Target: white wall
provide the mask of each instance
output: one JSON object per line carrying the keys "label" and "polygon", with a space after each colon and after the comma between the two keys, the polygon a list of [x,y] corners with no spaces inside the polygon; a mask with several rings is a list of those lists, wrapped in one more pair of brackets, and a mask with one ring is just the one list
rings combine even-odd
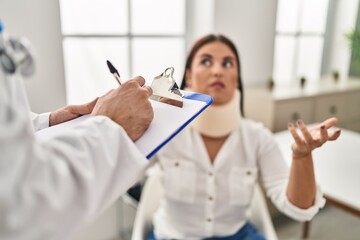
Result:
{"label": "white wall", "polygon": [[277,0],[215,0],[215,5],[214,30],[218,33],[223,33],[232,39],[238,48],[241,60],[242,75],[245,86],[249,86],[264,85],[272,75],[273,69],[273,62],[276,16],[277,4]]}
{"label": "white wall", "polygon": [[186,0],[186,12],[187,16],[186,23],[186,40],[187,44],[186,49],[189,50],[192,46],[196,40],[203,36],[214,32],[214,20],[215,10],[214,8],[216,0]]}
{"label": "white wall", "polygon": [[32,110],[36,112],[43,112],[53,110],[66,104],[63,63],[62,42],[60,23],[59,3],[57,0],[53,1],[45,0],[33,0],[29,1],[19,0],[0,0],[0,17],[9,34],[13,36],[23,36],[28,38],[34,47],[37,53],[37,66],[35,75],[25,81],[29,99]]}

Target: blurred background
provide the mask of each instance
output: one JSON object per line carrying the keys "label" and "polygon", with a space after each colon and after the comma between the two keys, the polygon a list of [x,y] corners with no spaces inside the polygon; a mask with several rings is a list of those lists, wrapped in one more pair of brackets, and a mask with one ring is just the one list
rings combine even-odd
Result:
{"label": "blurred background", "polygon": [[[143,75],[148,83],[170,66],[175,67],[175,79],[180,85],[186,55],[195,40],[208,33],[221,33],[233,40],[237,46],[240,54],[242,77],[246,88],[246,116],[262,122],[274,132],[284,130],[289,122],[301,118],[310,123],[331,116],[340,117],[340,126],[360,133],[360,46],[358,42],[360,38],[359,0],[170,0],[61,0],[57,1],[37,0],[0,0],[0,16],[5,27],[12,36],[25,36],[31,41],[37,53],[37,68],[34,76],[25,81],[31,107],[34,112],[47,112],[68,104],[79,104],[94,98],[117,86],[106,65],[106,60],[110,60],[119,71],[123,80],[139,75]],[[121,202],[107,211],[94,226],[84,233],[84,239],[128,239],[135,208]],[[347,226],[359,226],[359,219],[341,212],[345,218],[338,218]],[[317,239],[359,239],[360,233],[355,231],[349,238],[331,238],[337,235],[315,235]],[[287,232],[279,235],[287,239],[293,237],[292,227],[286,227]],[[278,220],[277,230],[284,229],[284,221]]]}
{"label": "blurred background", "polygon": [[351,58],[350,44],[344,35],[356,29],[358,16],[358,0],[269,0],[265,1],[257,0],[250,1],[242,0],[168,0],[64,0],[56,1],[34,0],[0,0],[1,18],[8,31],[14,36],[27,36],[38,53],[37,72],[27,84],[31,105],[35,112],[47,111],[68,103],[81,103],[107,91],[111,87],[116,87],[116,83],[109,75],[105,62],[108,58],[117,67],[123,80],[140,74],[150,81],[168,66],[175,66],[176,81],[181,81],[186,53],[196,39],[208,33],[223,33],[234,41],[239,49],[245,86],[265,86],[272,78],[277,85],[289,85],[304,77],[310,82],[319,82],[322,76],[329,76],[336,70],[341,81],[346,81],[349,77]]}

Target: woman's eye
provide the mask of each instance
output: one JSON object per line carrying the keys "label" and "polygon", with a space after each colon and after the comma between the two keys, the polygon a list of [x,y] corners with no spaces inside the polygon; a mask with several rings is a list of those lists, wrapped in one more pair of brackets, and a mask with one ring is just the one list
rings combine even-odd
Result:
{"label": "woman's eye", "polygon": [[202,65],[206,66],[210,66],[211,64],[211,63],[210,59],[203,59],[201,62]]}
{"label": "woman's eye", "polygon": [[225,60],[227,61],[224,61],[223,66],[227,68],[233,67],[233,62],[229,60]]}

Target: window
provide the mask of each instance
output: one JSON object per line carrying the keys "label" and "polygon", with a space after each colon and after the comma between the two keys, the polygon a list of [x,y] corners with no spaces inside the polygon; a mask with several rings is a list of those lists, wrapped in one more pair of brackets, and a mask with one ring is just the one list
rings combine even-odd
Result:
{"label": "window", "polygon": [[68,104],[82,103],[90,100],[105,93],[110,89],[117,87],[117,83],[110,74],[105,61],[110,60],[120,73],[122,80],[126,80],[137,75],[143,76],[149,85],[154,77],[162,73],[168,67],[172,65],[175,69],[174,78],[180,84],[185,58],[185,0],[172,0],[170,6],[168,0],[60,0],[61,21],[62,27],[65,71],[67,99]]}
{"label": "window", "polygon": [[279,0],[278,4],[276,26],[275,53],[274,54],[274,79],[277,85],[290,85],[302,77],[306,78],[308,82],[315,82],[319,80],[320,76],[323,51],[328,4],[328,0]]}

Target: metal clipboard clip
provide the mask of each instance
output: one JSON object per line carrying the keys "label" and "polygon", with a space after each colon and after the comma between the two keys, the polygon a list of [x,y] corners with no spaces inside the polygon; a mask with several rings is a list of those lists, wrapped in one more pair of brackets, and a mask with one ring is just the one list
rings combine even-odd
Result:
{"label": "metal clipboard clip", "polygon": [[174,69],[174,67],[167,67],[163,73],[153,79],[153,82],[151,83],[151,87],[153,91],[153,95],[150,98],[150,99],[164,103],[166,103],[174,106],[181,107],[183,106],[183,100],[184,94],[182,94],[176,82],[173,77]]}

